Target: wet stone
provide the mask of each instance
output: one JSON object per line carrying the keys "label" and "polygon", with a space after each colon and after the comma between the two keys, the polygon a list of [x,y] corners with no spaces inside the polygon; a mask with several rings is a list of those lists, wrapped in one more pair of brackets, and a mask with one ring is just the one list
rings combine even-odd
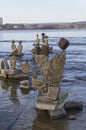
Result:
{"label": "wet stone", "polygon": [[76,118],[76,116],[74,115],[70,115],[69,114],[68,119],[73,120],[77,119]]}
{"label": "wet stone", "polygon": [[36,108],[43,110],[55,110],[56,105],[57,101],[49,100],[50,99],[46,96],[38,96],[36,102]]}
{"label": "wet stone", "polygon": [[64,108],[62,108],[57,110],[51,111],[53,110],[49,111],[50,117],[52,119],[56,119],[60,118],[64,116],[66,116],[66,110],[65,112]]}
{"label": "wet stone", "polygon": [[59,97],[61,97],[56,100],[53,100],[49,99],[49,97],[45,95],[46,96],[38,96],[36,102],[37,100],[36,107],[36,108],[44,110],[54,110],[61,109],[64,105],[67,100],[68,94],[69,93],[64,92],[66,93],[61,93],[60,92]]}
{"label": "wet stone", "polygon": [[83,105],[82,101],[67,101],[64,106],[65,110],[67,111],[78,110],[82,110],[83,109]]}
{"label": "wet stone", "polygon": [[68,95],[69,94],[65,91],[63,91],[61,90],[59,94],[59,96],[57,100],[57,105],[56,103],[55,111],[57,109],[61,109],[67,101]]}
{"label": "wet stone", "polygon": [[25,86],[29,85],[29,80],[24,80],[20,81],[20,84]]}

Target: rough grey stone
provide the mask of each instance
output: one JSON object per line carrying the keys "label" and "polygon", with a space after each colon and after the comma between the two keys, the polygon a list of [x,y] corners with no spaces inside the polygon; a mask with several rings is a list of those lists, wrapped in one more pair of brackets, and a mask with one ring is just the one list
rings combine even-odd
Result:
{"label": "rough grey stone", "polygon": [[66,110],[65,112],[64,108],[60,108],[62,109],[53,110],[55,111],[50,110],[49,112],[50,114],[50,118],[53,119],[57,119],[62,117],[66,115]]}
{"label": "rough grey stone", "polygon": [[36,108],[44,110],[54,110],[61,109],[64,105],[67,100],[68,94],[67,92],[62,93],[62,91],[59,95],[60,98],[56,99],[58,100],[52,100],[47,97],[49,96],[38,96],[37,99]]}
{"label": "rough grey stone", "polygon": [[42,78],[32,78],[32,87],[35,89],[41,90],[45,92],[47,92],[47,87],[45,83]]}
{"label": "rough grey stone", "polygon": [[64,107],[66,111],[75,110],[82,110],[83,109],[83,105],[82,101],[67,101],[64,106]]}
{"label": "rough grey stone", "polygon": [[68,92],[64,91],[61,90],[58,97],[57,102],[55,109],[55,110],[60,109],[62,108],[67,101],[68,96]]}
{"label": "rough grey stone", "polygon": [[47,96],[38,96],[36,102],[36,108],[43,110],[55,110],[55,109],[57,102],[57,101],[50,100]]}

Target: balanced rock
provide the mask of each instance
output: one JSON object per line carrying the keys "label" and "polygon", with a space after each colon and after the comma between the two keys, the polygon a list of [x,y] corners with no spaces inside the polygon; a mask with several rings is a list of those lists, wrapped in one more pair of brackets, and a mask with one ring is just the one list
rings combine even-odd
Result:
{"label": "balanced rock", "polygon": [[69,41],[67,39],[63,38],[61,38],[58,43],[58,46],[63,50],[65,50],[69,45]]}

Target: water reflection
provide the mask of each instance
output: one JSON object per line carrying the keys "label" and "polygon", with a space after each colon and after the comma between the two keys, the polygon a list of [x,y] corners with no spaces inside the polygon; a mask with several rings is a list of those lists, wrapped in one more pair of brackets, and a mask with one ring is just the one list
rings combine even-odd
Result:
{"label": "water reflection", "polygon": [[17,96],[17,88],[14,84],[14,86],[11,86],[10,89],[10,100],[14,103],[19,103],[19,100]]}
{"label": "water reflection", "polygon": [[21,94],[25,95],[29,93],[30,89],[21,89]]}
{"label": "water reflection", "polygon": [[37,117],[34,122],[32,130],[68,130],[67,126],[67,122],[66,117],[58,119],[59,120],[51,120],[48,114],[48,111],[45,111],[37,110]]}
{"label": "water reflection", "polygon": [[1,88],[6,91],[9,91],[10,94],[9,95],[10,98],[9,99],[14,103],[19,103],[19,100],[17,96],[17,82],[14,82],[10,81],[3,79],[5,80],[1,80]]}
{"label": "water reflection", "polygon": [[8,82],[5,80],[1,80],[1,87],[2,89],[7,91],[9,88]]}
{"label": "water reflection", "polygon": [[[13,103],[17,103],[18,105],[19,101],[19,97],[18,96],[19,92],[23,95],[27,95],[30,91],[30,89],[21,89],[19,87],[19,81],[14,80],[10,81],[12,80],[1,79],[3,80],[0,80],[0,84],[2,85],[0,85],[2,89],[2,93],[3,91],[4,93],[3,89],[4,90],[7,92],[9,92],[9,100],[13,102]],[[20,89],[20,91],[18,90]]]}

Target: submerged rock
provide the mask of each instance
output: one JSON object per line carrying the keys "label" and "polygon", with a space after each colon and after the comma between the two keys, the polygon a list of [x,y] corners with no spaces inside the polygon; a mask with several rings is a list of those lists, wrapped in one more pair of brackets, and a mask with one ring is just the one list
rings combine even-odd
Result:
{"label": "submerged rock", "polygon": [[57,110],[51,111],[53,110],[49,111],[50,113],[50,118],[53,119],[57,119],[67,115],[65,110],[63,109],[65,108],[62,108]]}
{"label": "submerged rock", "polygon": [[73,120],[77,119],[76,118],[76,116],[74,115],[68,115],[68,119]]}
{"label": "submerged rock", "polygon": [[83,105],[82,101],[67,101],[64,106],[65,110],[68,111],[78,110],[82,110],[83,109]]}

